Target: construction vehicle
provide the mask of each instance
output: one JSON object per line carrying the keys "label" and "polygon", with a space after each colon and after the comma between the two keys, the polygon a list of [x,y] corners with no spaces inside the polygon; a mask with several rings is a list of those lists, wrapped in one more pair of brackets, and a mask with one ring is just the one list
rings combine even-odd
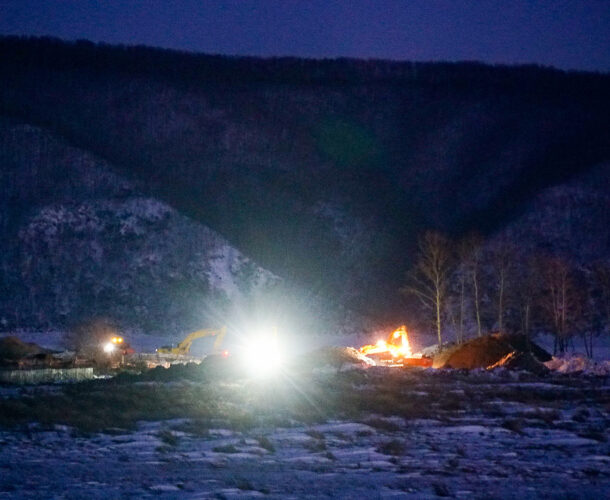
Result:
{"label": "construction vehicle", "polygon": [[432,366],[432,359],[418,355],[414,355],[411,350],[406,327],[403,325],[395,330],[388,336],[387,340],[379,340],[376,344],[361,346],[360,352],[373,359],[380,364],[390,366],[413,366],[428,367]]}
{"label": "construction vehicle", "polygon": [[191,333],[175,347],[171,346],[164,346],[157,349],[156,352],[160,354],[168,354],[172,355],[185,356],[189,355],[191,346],[194,340],[204,337],[217,336],[213,346],[213,353],[218,354],[220,351],[220,346],[226,334],[226,326],[219,329],[203,329],[195,331]]}
{"label": "construction vehicle", "polygon": [[102,348],[105,353],[110,354],[115,352],[119,353],[123,356],[133,354],[134,350],[129,343],[124,341],[123,337],[117,336],[113,336],[108,342],[104,344]]}

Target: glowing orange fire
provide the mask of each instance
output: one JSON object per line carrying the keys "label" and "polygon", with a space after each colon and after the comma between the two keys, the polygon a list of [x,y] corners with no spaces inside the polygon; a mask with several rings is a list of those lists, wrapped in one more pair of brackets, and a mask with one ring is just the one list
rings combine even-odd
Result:
{"label": "glowing orange fire", "polygon": [[389,354],[393,359],[409,358],[413,357],[408,338],[406,327],[403,325],[390,334],[387,340],[379,340],[376,344],[370,345],[366,345],[360,348],[360,352],[365,355],[378,354]]}

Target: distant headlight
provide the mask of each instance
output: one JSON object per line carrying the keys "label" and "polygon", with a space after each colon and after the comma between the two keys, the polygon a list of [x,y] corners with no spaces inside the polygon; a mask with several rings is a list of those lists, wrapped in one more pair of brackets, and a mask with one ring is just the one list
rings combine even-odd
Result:
{"label": "distant headlight", "polygon": [[113,342],[107,342],[103,347],[104,352],[109,354],[113,352],[115,349],[115,344],[111,343]]}

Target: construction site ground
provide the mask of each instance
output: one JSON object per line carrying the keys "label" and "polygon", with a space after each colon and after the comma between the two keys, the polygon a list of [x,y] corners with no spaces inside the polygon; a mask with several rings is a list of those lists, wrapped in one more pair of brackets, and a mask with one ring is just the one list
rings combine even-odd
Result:
{"label": "construction site ground", "polygon": [[184,379],[152,381],[115,379],[46,387],[0,388],[0,498],[470,498],[605,498],[610,488],[610,386],[608,376],[547,374],[543,376],[508,370],[440,370],[413,368],[361,367],[332,362],[332,355],[325,367],[305,363],[302,370],[288,370],[271,379],[261,380],[223,375]]}

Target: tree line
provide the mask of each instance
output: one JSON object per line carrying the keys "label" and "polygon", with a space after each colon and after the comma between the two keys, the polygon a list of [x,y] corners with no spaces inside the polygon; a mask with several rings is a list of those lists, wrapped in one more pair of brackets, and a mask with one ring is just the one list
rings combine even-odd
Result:
{"label": "tree line", "polygon": [[473,233],[454,241],[438,231],[426,231],[419,240],[416,261],[400,291],[407,297],[412,313],[418,316],[421,323],[433,328],[440,344],[453,337],[459,344],[472,337],[479,337],[489,332],[518,333],[530,338],[539,333],[551,333],[554,338],[554,353],[566,353],[576,336],[581,337],[587,355],[592,357],[594,338],[610,334],[610,261],[604,260],[578,265],[559,255],[521,248],[505,236],[486,242],[478,235]]}
{"label": "tree line", "polygon": [[499,64],[491,65],[475,61],[465,62],[422,62],[343,58],[309,59],[290,57],[272,57],[266,58],[204,54],[136,45],[113,45],[85,40],[67,41],[52,37],[0,36],[0,66],[29,66],[37,68],[45,67],[62,70],[81,68],[96,74],[116,70],[124,74],[159,77],[185,84],[198,84],[211,81],[224,82],[248,81],[287,83],[337,83],[390,82],[404,84],[430,84],[444,86],[449,82],[466,87],[487,86],[512,88],[530,84],[542,84],[545,96],[550,92],[564,92],[565,82],[581,91],[584,84],[588,93],[607,92],[607,78],[604,74],[562,70],[533,64],[513,66]]}

